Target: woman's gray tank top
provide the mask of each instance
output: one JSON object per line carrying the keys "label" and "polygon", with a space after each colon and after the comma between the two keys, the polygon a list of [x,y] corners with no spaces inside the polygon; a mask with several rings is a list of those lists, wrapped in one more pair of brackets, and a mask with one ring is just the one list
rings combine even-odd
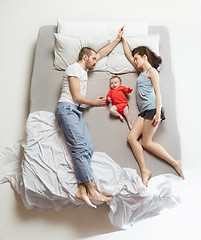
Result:
{"label": "woman's gray tank top", "polygon": [[156,104],[155,95],[154,89],[151,81],[146,75],[146,73],[152,68],[150,68],[145,71],[140,73],[139,77],[137,78],[136,85],[136,90],[137,104],[140,112],[144,112],[143,111],[152,109],[156,108]]}

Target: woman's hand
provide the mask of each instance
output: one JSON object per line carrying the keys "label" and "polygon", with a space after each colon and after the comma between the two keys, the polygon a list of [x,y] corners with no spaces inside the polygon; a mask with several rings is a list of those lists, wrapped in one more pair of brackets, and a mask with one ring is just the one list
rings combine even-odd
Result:
{"label": "woman's hand", "polygon": [[121,41],[124,28],[124,26],[122,26],[119,30],[118,32],[117,39],[119,41]]}
{"label": "woman's hand", "polygon": [[121,39],[126,41],[125,35],[124,31],[121,36]]}
{"label": "woman's hand", "polygon": [[160,114],[155,114],[153,118],[152,125],[155,127],[160,123],[161,119],[160,118]]}

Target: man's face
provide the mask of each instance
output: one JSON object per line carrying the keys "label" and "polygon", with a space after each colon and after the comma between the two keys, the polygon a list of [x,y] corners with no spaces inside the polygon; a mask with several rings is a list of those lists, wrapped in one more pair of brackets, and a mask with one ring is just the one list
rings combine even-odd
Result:
{"label": "man's face", "polygon": [[86,67],[87,69],[92,70],[96,64],[97,62],[96,54],[93,50],[92,53],[88,58],[86,62]]}

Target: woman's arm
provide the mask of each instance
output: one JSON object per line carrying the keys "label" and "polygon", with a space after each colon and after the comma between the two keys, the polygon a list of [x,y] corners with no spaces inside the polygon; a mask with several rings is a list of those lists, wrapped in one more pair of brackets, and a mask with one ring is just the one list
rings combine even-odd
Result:
{"label": "woman's arm", "polygon": [[161,108],[161,96],[159,84],[159,75],[156,69],[153,68],[148,71],[147,76],[151,81],[153,86],[156,98],[156,114],[153,119],[153,125],[155,126],[160,122]]}
{"label": "woman's arm", "polygon": [[134,64],[134,56],[133,58],[131,50],[125,38],[125,36],[126,35],[122,34],[122,41],[123,45],[124,53],[129,62],[135,67]]}

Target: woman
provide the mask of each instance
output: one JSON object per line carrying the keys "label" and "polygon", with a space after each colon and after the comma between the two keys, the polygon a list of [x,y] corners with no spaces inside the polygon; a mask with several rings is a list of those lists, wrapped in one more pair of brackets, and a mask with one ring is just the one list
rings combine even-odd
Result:
{"label": "woman", "polygon": [[[136,83],[137,104],[140,112],[128,136],[128,141],[139,165],[141,172],[143,184],[148,187],[148,181],[151,176],[151,171],[147,167],[145,161],[143,151],[143,147],[166,161],[173,166],[180,176],[184,179],[184,176],[181,167],[181,160],[176,160],[170,156],[164,148],[160,144],[153,142],[153,137],[157,130],[159,125],[160,121],[165,119],[164,112],[161,102],[161,95],[159,85],[159,75],[157,69],[160,65],[162,63],[162,59],[149,49],[143,46],[136,48],[131,52],[131,51],[123,33],[122,38],[124,52],[126,56],[129,61],[140,73]],[[137,140],[142,136],[142,144]]]}

